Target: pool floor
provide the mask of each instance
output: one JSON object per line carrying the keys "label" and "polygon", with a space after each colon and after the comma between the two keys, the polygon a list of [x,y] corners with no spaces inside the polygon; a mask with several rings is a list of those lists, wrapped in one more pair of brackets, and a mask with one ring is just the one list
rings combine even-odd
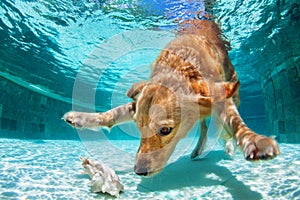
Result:
{"label": "pool floor", "polygon": [[82,168],[79,156],[100,160],[115,170],[119,176],[125,188],[125,192],[120,195],[119,199],[246,199],[300,199],[300,144],[279,144],[282,154],[270,161],[254,162],[245,161],[241,153],[237,152],[233,159],[229,158],[218,145],[206,157],[193,161],[189,159],[189,155],[185,151],[183,156],[179,146],[175,153],[179,155],[159,174],[151,178],[145,178],[138,176],[133,172],[134,154],[140,142],[127,140],[111,141],[51,141],[35,141],[8,139],[0,139],[0,199],[116,199],[108,195],[92,193],[88,176],[81,174]]}

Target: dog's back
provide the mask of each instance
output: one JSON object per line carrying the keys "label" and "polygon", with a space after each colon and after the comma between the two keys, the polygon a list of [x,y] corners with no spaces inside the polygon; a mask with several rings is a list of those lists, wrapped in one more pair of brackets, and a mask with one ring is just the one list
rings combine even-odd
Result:
{"label": "dog's back", "polygon": [[[218,82],[225,81],[234,83],[238,81],[238,77],[230,60],[227,52],[230,48],[230,43],[223,39],[223,36],[219,27],[213,20],[188,20],[181,24],[178,32],[179,36],[165,47],[157,59],[153,66],[152,77],[161,72],[161,68],[167,66],[178,72],[188,81],[196,94],[200,94],[208,97],[209,93],[207,84],[211,82]],[[237,90],[233,97],[236,104],[239,105],[239,94]]]}

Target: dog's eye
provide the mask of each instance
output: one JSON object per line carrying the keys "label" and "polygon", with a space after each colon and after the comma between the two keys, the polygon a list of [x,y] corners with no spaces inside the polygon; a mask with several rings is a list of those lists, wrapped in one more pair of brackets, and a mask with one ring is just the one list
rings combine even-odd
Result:
{"label": "dog's eye", "polygon": [[159,133],[161,136],[165,136],[171,133],[173,129],[174,128],[170,127],[164,126],[166,127],[162,127],[159,129]]}

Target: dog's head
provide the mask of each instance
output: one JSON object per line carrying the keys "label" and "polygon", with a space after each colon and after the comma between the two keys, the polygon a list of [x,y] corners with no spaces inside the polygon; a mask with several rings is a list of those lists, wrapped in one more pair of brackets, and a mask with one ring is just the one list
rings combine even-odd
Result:
{"label": "dog's head", "polygon": [[140,131],[141,137],[139,150],[136,156],[135,172],[139,175],[145,175],[145,176],[154,174],[162,169],[166,163],[179,139],[177,134],[181,120],[181,113],[180,106],[175,94],[168,88],[158,84],[147,84],[143,89],[136,102],[136,111],[134,117],[134,119]]}
{"label": "dog's head", "polygon": [[[140,131],[141,136],[139,149],[136,156],[135,167],[134,166],[135,173],[139,175],[150,176],[159,172],[165,166],[175,147],[181,138],[185,137],[188,132],[199,118],[202,111],[210,114],[212,102],[216,100],[211,97],[206,97],[201,95],[184,97],[183,94],[178,94],[172,89],[160,84],[141,82],[133,85],[131,89],[127,93],[127,95],[136,101],[136,110],[133,118]],[[231,83],[227,88],[233,90]],[[230,92],[229,96],[232,96],[232,92]]]}

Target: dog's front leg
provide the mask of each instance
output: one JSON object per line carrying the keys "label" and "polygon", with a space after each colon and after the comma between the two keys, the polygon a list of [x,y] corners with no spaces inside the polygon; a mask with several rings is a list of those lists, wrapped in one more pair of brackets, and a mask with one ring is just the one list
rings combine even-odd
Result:
{"label": "dog's front leg", "polygon": [[249,128],[243,121],[237,110],[236,106],[230,97],[225,102],[220,104],[216,106],[217,114],[220,120],[224,123],[224,127],[228,133],[232,134],[232,135],[236,140],[238,146],[243,150],[245,158],[248,160],[252,160],[269,159],[273,158],[280,153],[277,142],[273,138],[264,136],[256,133]]}
{"label": "dog's front leg", "polygon": [[67,113],[63,116],[64,121],[76,128],[86,128],[93,129],[101,127],[107,127],[109,128],[117,124],[132,120],[132,116],[134,115],[135,109],[135,103],[133,102],[134,103],[129,103],[112,109],[106,112],[100,113],[94,113],[76,112],[72,111]]}

